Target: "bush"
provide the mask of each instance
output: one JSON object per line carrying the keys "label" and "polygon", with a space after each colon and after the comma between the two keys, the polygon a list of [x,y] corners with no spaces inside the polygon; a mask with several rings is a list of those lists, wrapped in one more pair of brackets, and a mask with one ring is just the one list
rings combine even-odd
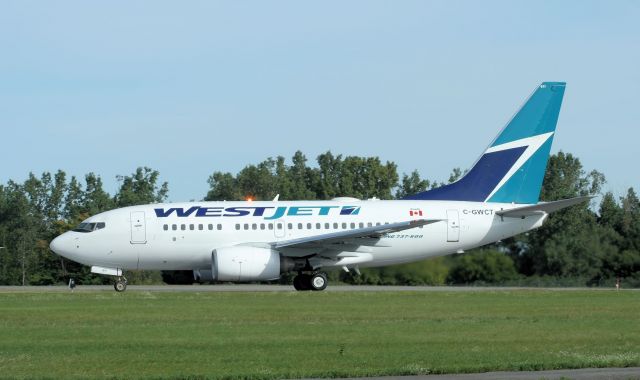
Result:
{"label": "bush", "polygon": [[447,282],[453,284],[464,284],[483,283],[500,284],[518,277],[514,262],[510,257],[496,250],[478,250],[480,251],[471,252],[454,257],[452,266],[447,277]]}

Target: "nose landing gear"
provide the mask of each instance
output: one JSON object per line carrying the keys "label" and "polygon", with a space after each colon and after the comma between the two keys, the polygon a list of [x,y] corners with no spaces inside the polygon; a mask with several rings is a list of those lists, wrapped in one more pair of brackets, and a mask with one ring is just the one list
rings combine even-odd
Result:
{"label": "nose landing gear", "polygon": [[117,278],[115,284],[114,282],[114,287],[115,291],[120,292],[124,292],[126,289],[127,285],[127,281],[125,277],[123,276]]}
{"label": "nose landing gear", "polygon": [[321,291],[327,288],[328,282],[326,274],[321,272],[317,272],[312,274],[305,274],[301,273],[297,275],[294,279],[293,284],[295,289],[299,291],[308,291],[306,290]]}

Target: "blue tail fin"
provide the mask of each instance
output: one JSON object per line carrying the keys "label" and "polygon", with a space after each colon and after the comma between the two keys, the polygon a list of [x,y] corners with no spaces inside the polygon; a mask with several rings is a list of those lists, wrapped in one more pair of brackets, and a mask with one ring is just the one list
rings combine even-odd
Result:
{"label": "blue tail fin", "polygon": [[544,82],[535,91],[500,133],[467,174],[456,182],[431,190],[408,196],[403,199],[420,200],[448,200],[534,204],[538,202],[541,188],[565,88],[565,82]]}

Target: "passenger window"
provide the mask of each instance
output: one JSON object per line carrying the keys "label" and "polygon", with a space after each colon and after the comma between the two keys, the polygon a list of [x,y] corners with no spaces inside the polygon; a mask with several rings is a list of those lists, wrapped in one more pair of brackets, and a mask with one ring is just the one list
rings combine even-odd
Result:
{"label": "passenger window", "polygon": [[298,229],[302,230],[303,228],[303,224],[302,223],[298,223]]}
{"label": "passenger window", "polygon": [[273,230],[273,223],[269,223],[268,225],[268,229],[271,230]]}
{"label": "passenger window", "polygon": [[265,224],[263,223],[260,224],[260,229],[263,230],[265,230]]}
{"label": "passenger window", "polygon": [[213,224],[208,224],[208,230],[213,230]]}
{"label": "passenger window", "polygon": [[166,231],[168,230],[168,225],[166,224],[163,225],[163,230]]}
{"label": "passenger window", "polygon": [[288,223],[288,229],[291,230],[293,229],[293,227],[292,223]]}
{"label": "passenger window", "polygon": [[235,227],[236,230],[240,230],[240,224],[236,224]]}
{"label": "passenger window", "polygon": [[244,226],[244,230],[248,230],[249,228],[249,224],[246,224],[245,222]]}
{"label": "passenger window", "polygon": [[307,223],[307,229],[311,230],[312,228],[312,224],[311,223]]}
{"label": "passenger window", "polygon": [[280,230],[282,230],[283,226],[283,225],[282,223],[278,223],[277,225],[277,229]]}
{"label": "passenger window", "polygon": [[333,223],[333,227],[334,229],[338,229],[339,226],[338,223]]}
{"label": "passenger window", "polygon": [[316,229],[321,229],[321,223],[316,223]]}
{"label": "passenger window", "polygon": [[325,229],[328,229],[326,230],[330,229],[330,224],[329,223],[325,223]]}
{"label": "passenger window", "polygon": [[382,224],[380,222],[376,222],[376,226],[380,226]]}
{"label": "passenger window", "polygon": [[172,224],[172,230],[175,231],[177,230],[177,225],[176,224]]}
{"label": "passenger window", "polygon": [[368,223],[367,224],[368,227],[372,227],[372,223],[370,222]]}
{"label": "passenger window", "polygon": [[351,229],[355,229],[355,223],[352,222],[350,225]]}
{"label": "passenger window", "polygon": [[199,224],[198,227],[198,228],[201,232],[203,229],[203,224]]}
{"label": "passenger window", "polygon": [[217,226],[217,230],[222,230],[222,224],[218,224]]}
{"label": "passenger window", "polygon": [[359,224],[359,228],[364,228],[364,223],[360,222]]}
{"label": "passenger window", "polygon": [[194,229],[194,224],[190,224],[189,229],[193,231]]}
{"label": "passenger window", "polygon": [[257,224],[253,223],[252,226],[252,230],[256,230],[257,228]]}
{"label": "passenger window", "polygon": [[181,224],[181,229],[182,231],[186,230],[186,225],[185,224]]}
{"label": "passenger window", "polygon": [[342,223],[342,229],[346,229],[347,227],[347,223]]}

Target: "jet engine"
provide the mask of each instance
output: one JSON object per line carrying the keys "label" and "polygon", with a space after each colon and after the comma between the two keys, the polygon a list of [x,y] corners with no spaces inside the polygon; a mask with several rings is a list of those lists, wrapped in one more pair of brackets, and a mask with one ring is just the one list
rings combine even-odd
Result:
{"label": "jet engine", "polygon": [[291,258],[281,256],[279,252],[273,249],[244,246],[231,247],[215,249],[212,254],[212,261],[211,272],[202,270],[199,273],[203,279],[209,279],[217,281],[230,281],[241,282],[275,280],[279,278],[281,273],[287,272],[293,269],[294,263]]}

